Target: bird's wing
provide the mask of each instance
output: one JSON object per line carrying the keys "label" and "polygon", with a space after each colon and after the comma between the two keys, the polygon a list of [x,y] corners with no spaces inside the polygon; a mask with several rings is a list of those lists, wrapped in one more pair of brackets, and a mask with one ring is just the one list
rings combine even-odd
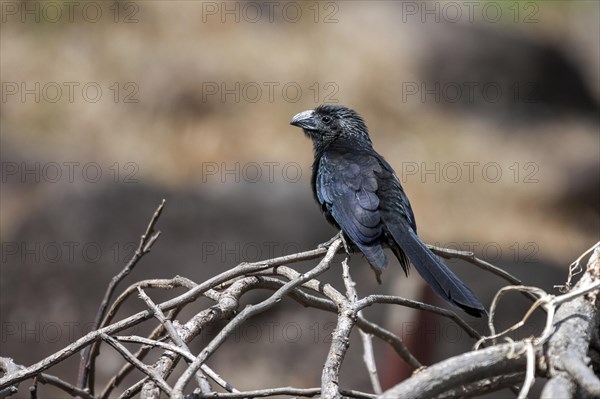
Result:
{"label": "bird's wing", "polygon": [[403,189],[401,184],[395,172],[389,163],[380,155],[376,154],[377,158],[382,166],[382,170],[376,174],[381,197],[386,198],[386,206],[392,209],[395,214],[403,216],[414,231],[417,231],[415,219],[409,200]]}
{"label": "bird's wing", "polygon": [[376,193],[378,188],[375,173],[381,170],[381,166],[376,157],[369,154],[361,154],[351,151],[332,151],[323,153],[319,161],[318,171],[315,181],[315,188],[317,199],[349,238],[361,251],[366,257],[370,264],[380,272],[387,266],[387,260],[380,244],[380,237],[382,233],[382,226],[379,208],[379,199]]}

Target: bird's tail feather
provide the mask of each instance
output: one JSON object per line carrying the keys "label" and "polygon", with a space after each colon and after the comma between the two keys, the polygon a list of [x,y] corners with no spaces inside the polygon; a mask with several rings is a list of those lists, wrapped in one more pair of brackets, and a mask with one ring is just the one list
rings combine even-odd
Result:
{"label": "bird's tail feather", "polygon": [[381,275],[384,269],[387,267],[388,261],[382,248],[380,244],[376,244],[371,246],[357,245],[361,251],[367,259],[371,267],[375,274],[378,283],[381,284]]}
{"label": "bird's tail feather", "polygon": [[408,256],[418,272],[437,294],[450,303],[462,309],[467,313],[478,318],[487,313],[487,311],[472,291],[434,254],[427,247],[417,235],[412,228],[392,226],[387,225],[388,229],[396,242]]}

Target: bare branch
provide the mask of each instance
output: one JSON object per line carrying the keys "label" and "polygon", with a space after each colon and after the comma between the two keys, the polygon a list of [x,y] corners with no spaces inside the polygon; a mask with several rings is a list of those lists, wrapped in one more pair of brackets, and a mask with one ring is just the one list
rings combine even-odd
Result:
{"label": "bare branch", "polygon": [[349,346],[349,339],[351,331],[356,321],[357,311],[355,306],[356,300],[356,292],[353,281],[351,281],[348,270],[347,259],[342,262],[344,270],[343,276],[347,292],[347,297],[342,299],[338,297],[334,302],[338,309],[338,317],[336,326],[332,334],[332,338],[330,348],[322,371],[321,384],[321,397],[327,399],[340,398],[339,385],[339,372],[347,350]]}
{"label": "bare branch", "polygon": [[566,353],[562,359],[562,363],[566,371],[573,379],[576,384],[580,387],[589,395],[593,397],[600,397],[600,379],[597,377],[589,366],[585,364],[583,360],[572,353]]}
{"label": "bare branch", "polygon": [[372,335],[366,333],[362,330],[359,330],[360,335],[364,350],[363,356],[363,360],[367,369],[373,388],[374,394],[381,394],[382,390],[377,370],[374,351],[373,350],[372,339]]}
{"label": "bare branch", "polygon": [[160,279],[142,280],[131,285],[121,293],[113,303],[110,308],[106,313],[105,317],[99,327],[103,327],[110,323],[123,303],[127,299],[135,293],[137,293],[138,288],[172,289],[180,287],[184,287],[190,289],[196,286],[196,284],[185,278],[178,276],[171,279]]}
{"label": "bare branch", "polygon": [[467,353],[445,360],[422,370],[403,382],[384,392],[381,398],[386,399],[391,399],[400,397],[404,399],[427,399],[464,385],[487,378],[518,372],[524,372],[526,368],[525,344],[520,343],[498,345],[480,350]]}
{"label": "bare branch", "polygon": [[560,293],[565,293],[572,289],[572,281],[573,277],[583,272],[583,268],[581,267],[581,263],[583,259],[597,247],[600,245],[600,241],[595,244],[577,258],[569,267],[568,278],[564,285],[555,285],[554,287],[559,289]]}
{"label": "bare branch", "polygon": [[172,352],[176,353],[190,361],[192,361],[196,358],[190,352],[180,347],[170,343],[164,342],[159,341],[147,338],[138,336],[116,336],[115,339],[119,341],[126,342],[137,343],[145,345],[152,347],[159,347]]}
{"label": "bare branch", "polygon": [[526,399],[530,389],[535,379],[535,364],[534,343],[532,339],[524,340],[525,346],[525,351],[527,358],[527,363],[525,380],[521,389],[518,395],[518,399]]}
{"label": "bare branch", "polygon": [[[592,393],[598,390],[598,377],[590,376],[591,370],[587,372],[583,371],[591,340],[600,325],[600,289],[589,290],[590,287],[597,287],[600,280],[600,243],[594,247],[594,251],[588,263],[587,269],[572,291],[557,298],[566,297],[571,300],[562,304],[556,312],[553,334],[549,336],[546,346],[545,360],[548,365],[548,373],[551,377],[542,392],[542,398],[563,397],[573,397],[579,387]],[[572,297],[579,293],[576,297]]]}
{"label": "bare branch", "polygon": [[[359,330],[359,332],[363,346],[363,359],[375,394],[381,394],[382,392],[376,365],[372,342],[372,335],[364,332],[363,330]],[[350,300],[354,307],[358,299],[356,288],[356,284],[351,277],[347,259],[342,262],[343,270],[343,276],[347,290],[347,296]],[[361,311],[357,311],[357,316],[362,316]]]}
{"label": "bare branch", "polygon": [[38,377],[35,377],[31,386],[29,387],[30,399],[36,399],[38,398],[37,394],[38,390]]}
{"label": "bare branch", "polygon": [[513,386],[514,384],[519,383],[524,379],[524,373],[514,373],[512,374],[507,374],[489,378],[483,379],[474,383],[465,385],[445,392],[442,394],[435,397],[435,399],[454,399],[472,397],[477,397],[486,393],[496,391]]}
{"label": "bare branch", "polygon": [[58,388],[72,396],[77,396],[81,397],[85,399],[95,399],[95,397],[86,391],[76,387],[68,382],[62,380],[55,376],[44,373],[40,373],[37,377],[37,381],[43,384],[47,384],[52,385]]}
{"label": "bare branch", "polygon": [[480,334],[470,326],[461,318],[457,314],[452,311],[416,301],[396,296],[382,295],[370,295],[358,301],[356,305],[359,310],[377,303],[395,304],[412,308],[431,312],[451,319],[473,338],[476,339],[482,338]]}
{"label": "bare branch", "polygon": [[[4,357],[0,357],[0,371],[2,371],[5,377],[15,374],[25,368],[19,365],[14,362],[12,358]],[[18,389],[16,385],[7,385],[0,388],[0,399],[10,396],[18,392]]]}
{"label": "bare branch", "polygon": [[[321,394],[321,388],[304,388],[282,387],[280,388],[270,388],[258,390],[235,393],[213,393],[209,396],[205,396],[202,398],[220,398],[235,399],[260,397],[279,396],[283,395],[290,396],[313,397]],[[352,390],[341,390],[340,393],[346,397],[364,399],[375,399],[376,395],[369,394]]]}
{"label": "bare branch", "polygon": [[153,380],[163,391],[169,395],[171,395],[172,390],[170,386],[164,381],[160,375],[137,359],[137,358],[115,339],[106,334],[102,334],[101,338],[116,350],[127,360],[137,368]]}
{"label": "bare branch", "polygon": [[[140,297],[148,306],[152,310],[153,314],[165,328],[174,343],[187,353],[191,354],[191,351],[176,330],[170,320],[167,319],[164,314],[141,288],[139,286],[137,289]],[[156,387],[156,381],[151,379],[143,386],[141,398],[144,399],[157,399],[160,397],[160,393]],[[202,384],[203,387],[210,386],[210,384]],[[213,390],[203,391],[203,393],[209,393]]]}
{"label": "bare branch", "polygon": [[357,326],[366,333],[376,336],[389,344],[404,361],[415,370],[423,366],[408,349],[400,337],[374,323],[367,320],[362,316],[358,314]]}
{"label": "bare branch", "polygon": [[[126,363],[110,380],[106,385],[99,397],[99,398],[104,399],[108,398],[113,389],[117,387],[120,383],[135,367],[131,363]],[[148,339],[152,340],[157,339],[163,335],[164,331],[164,325],[159,325],[149,334]],[[143,346],[133,355],[142,361],[152,348],[152,346]],[[172,318],[176,316],[181,308],[181,307],[169,310],[168,318]]]}
{"label": "bare branch", "polygon": [[[100,326],[105,315],[106,311],[117,285],[127,276],[143,256],[149,252],[151,247],[160,235],[160,231],[155,231],[154,227],[158,220],[162,212],[165,202],[164,198],[154,213],[146,229],[145,233],[141,236],[139,244],[132,258],[122,270],[115,276],[112,279],[108,286],[103,299],[96,315],[93,327],[93,330],[97,330]],[[98,354],[98,345],[94,343],[91,347],[87,347],[81,352],[81,356],[79,368],[78,387],[83,388],[88,384],[89,390],[93,395],[94,391],[93,371],[95,359]]]}

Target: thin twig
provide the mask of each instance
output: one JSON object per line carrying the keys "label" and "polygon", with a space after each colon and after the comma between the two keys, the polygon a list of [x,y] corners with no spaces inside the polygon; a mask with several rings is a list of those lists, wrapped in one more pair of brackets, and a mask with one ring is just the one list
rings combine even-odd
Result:
{"label": "thin twig", "polygon": [[[160,231],[155,231],[154,227],[158,220],[162,212],[165,202],[164,198],[154,213],[143,235],[141,236],[139,244],[133,256],[124,268],[116,275],[111,280],[107,288],[100,306],[97,312],[92,330],[97,330],[100,326],[104,317],[110,301],[117,286],[131,271],[143,256],[148,253],[160,235]],[[94,377],[93,373],[95,360],[98,354],[98,344],[94,344],[90,347],[86,347],[81,353],[77,386],[82,389],[88,386],[90,393],[94,394]]]}
{"label": "thin twig", "polygon": [[35,377],[32,384],[29,388],[30,395],[30,399],[37,399],[38,385],[38,377]]}
{"label": "thin twig", "polygon": [[369,374],[374,393],[378,395],[382,393],[382,390],[377,370],[375,358],[372,341],[372,335],[366,333],[361,329],[359,331],[363,345],[364,350],[363,359],[366,367]]}
{"label": "thin twig", "polygon": [[[126,363],[110,380],[106,385],[99,397],[100,399],[104,399],[108,398],[113,389],[117,387],[120,383],[135,367],[130,363]],[[164,326],[159,324],[149,335],[147,339],[156,340],[164,334]],[[152,348],[151,346],[143,346],[133,355],[142,361]],[[168,318],[176,317],[182,307],[178,307],[169,311]]]}
{"label": "thin twig", "polygon": [[581,261],[590,253],[597,247],[600,245],[600,241],[594,245],[587,250],[582,254],[569,266],[569,270],[567,280],[564,285],[555,285],[554,288],[558,288],[561,293],[565,293],[572,289],[572,281],[573,277],[583,272],[583,268],[581,266]]}
{"label": "thin twig", "polygon": [[115,300],[107,312],[100,326],[102,327],[110,323],[126,299],[136,293],[138,288],[169,289],[173,289],[183,287],[190,289],[195,287],[197,285],[184,277],[176,276],[171,279],[157,279],[143,280],[135,283],[126,288]]}
{"label": "thin twig", "polygon": [[474,339],[478,339],[482,336],[454,312],[449,310],[420,302],[396,296],[384,295],[370,295],[358,301],[356,305],[359,310],[377,303],[382,304],[380,303],[394,304],[426,311],[434,313],[451,319]]}
{"label": "thin twig", "polygon": [[137,368],[153,380],[167,395],[171,396],[172,389],[160,375],[140,361],[126,348],[115,339],[110,336],[106,334],[102,334],[101,338],[116,350],[129,362],[133,364]]}
{"label": "thin twig", "polygon": [[191,354],[191,352],[189,348],[178,333],[170,320],[167,319],[164,314],[160,309],[151,299],[145,292],[142,288],[138,287],[137,290],[140,298],[146,303],[153,313],[153,314],[165,328],[171,338],[175,344],[188,353]]}
{"label": "thin twig", "polygon": [[525,340],[525,346],[527,361],[525,380],[521,389],[518,396],[518,399],[526,399],[529,392],[535,380],[535,363],[534,344],[533,340]]}
{"label": "thin twig", "polygon": [[[165,327],[171,338],[175,344],[191,356],[190,362],[193,362],[195,359],[186,343],[179,334],[171,322],[171,321],[166,318],[163,313],[141,288],[138,288],[139,295],[152,310],[155,316]],[[207,380],[201,386],[203,395],[211,394],[210,384]],[[206,364],[202,364],[201,370],[206,371],[214,378],[220,378],[217,374],[212,371]],[[237,390],[223,381],[222,386],[230,392],[237,392]],[[149,386],[148,389],[152,389]]]}
{"label": "thin twig", "polygon": [[[144,291],[142,288],[138,287],[137,289],[139,297],[143,300],[152,311],[154,316],[165,328],[174,343],[182,349],[191,355],[191,351],[176,330],[171,321],[167,319],[162,311],[156,305]],[[159,398],[160,393],[156,387],[155,381],[151,379],[143,386],[141,399]],[[203,395],[212,392],[212,389],[206,391],[202,391]],[[202,384],[203,389],[211,384]]]}
{"label": "thin twig", "polygon": [[116,336],[115,339],[119,341],[126,342],[137,343],[149,346],[150,347],[157,347],[176,353],[190,361],[192,361],[196,358],[193,354],[188,351],[183,349],[180,347],[170,343],[155,340],[139,336]]}
{"label": "thin twig", "polygon": [[[492,341],[495,345],[497,338],[498,338],[523,326],[536,309],[542,306],[546,307],[547,302],[552,298],[544,291],[536,287],[520,286],[507,286],[499,290],[494,297],[490,309],[490,314],[488,320],[488,325],[490,332],[489,336],[481,337],[475,345],[475,349],[487,341]],[[500,333],[496,333],[494,321],[496,313],[496,309],[501,298],[507,293],[513,291],[528,292],[538,298],[530,307],[522,319],[518,322],[509,327]],[[551,320],[555,309],[547,310],[547,320]]]}
{"label": "thin twig", "polygon": [[[372,335],[364,332],[361,328],[359,332],[363,346],[363,359],[366,368],[375,394],[381,394],[382,391],[376,365],[372,342]],[[356,289],[356,284],[352,279],[348,263],[346,258],[342,263],[343,273],[343,277],[347,291],[347,296],[353,306],[355,306],[358,299],[358,295]],[[357,315],[362,316],[361,311],[357,311]]]}
{"label": "thin twig", "polygon": [[81,397],[85,399],[95,399],[95,397],[86,391],[76,387],[73,385],[55,376],[44,373],[40,373],[37,377],[37,379],[40,383],[54,386],[58,388],[72,396],[77,396]]}

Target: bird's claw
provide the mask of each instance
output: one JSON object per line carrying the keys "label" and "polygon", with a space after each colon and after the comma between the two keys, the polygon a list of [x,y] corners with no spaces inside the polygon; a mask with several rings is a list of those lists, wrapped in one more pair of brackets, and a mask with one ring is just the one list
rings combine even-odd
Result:
{"label": "bird's claw", "polygon": [[344,248],[346,253],[350,254],[349,246],[347,244],[346,240],[342,231],[339,231],[336,235],[329,240],[325,242],[318,245],[317,248],[327,248],[333,244],[336,240],[341,239]]}
{"label": "bird's claw", "polygon": [[338,239],[341,233],[341,231],[340,231],[333,237],[324,243],[318,244],[317,248],[328,248],[332,243]]}

